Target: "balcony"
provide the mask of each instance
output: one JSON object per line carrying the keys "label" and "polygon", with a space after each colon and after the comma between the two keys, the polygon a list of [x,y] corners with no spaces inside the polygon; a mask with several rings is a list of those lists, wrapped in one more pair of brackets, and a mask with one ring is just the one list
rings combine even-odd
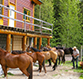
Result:
{"label": "balcony", "polygon": [[[26,34],[30,36],[36,37],[35,36],[39,37],[43,36],[41,37],[48,37],[46,38],[52,37],[53,27],[53,25],[49,23],[39,19],[35,18],[31,16],[29,16],[25,14],[15,10],[11,9],[10,8],[5,6],[1,4],[0,5],[1,7],[7,10],[7,9],[15,12],[16,13],[18,13],[24,16],[37,21],[41,24],[35,24],[28,22],[25,20],[15,19],[4,15],[0,14],[0,18],[1,17],[8,19],[14,20],[14,21],[23,23],[24,24],[24,28],[12,27],[5,25],[0,25],[0,30],[1,28],[0,33],[5,33],[18,34],[22,34],[20,35]],[[31,30],[26,28],[26,24],[30,25],[34,27],[34,30]]]}

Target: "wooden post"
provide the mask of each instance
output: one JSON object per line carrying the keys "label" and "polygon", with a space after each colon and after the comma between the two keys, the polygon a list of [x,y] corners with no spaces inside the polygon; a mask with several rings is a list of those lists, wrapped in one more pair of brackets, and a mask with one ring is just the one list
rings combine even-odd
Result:
{"label": "wooden post", "polygon": [[37,37],[34,37],[34,48],[37,48]]}
{"label": "wooden post", "polygon": [[51,46],[50,45],[50,38],[47,38],[47,45]]}
{"label": "wooden post", "polygon": [[23,38],[22,43],[23,41],[22,46],[22,50],[25,51],[26,51],[26,42],[27,36],[23,36]]}
{"label": "wooden post", "polygon": [[40,36],[39,41],[39,51],[41,48],[42,42],[42,38]]}
{"label": "wooden post", "polygon": [[7,37],[6,49],[8,52],[11,52],[10,48],[11,44],[11,34],[8,34]]}

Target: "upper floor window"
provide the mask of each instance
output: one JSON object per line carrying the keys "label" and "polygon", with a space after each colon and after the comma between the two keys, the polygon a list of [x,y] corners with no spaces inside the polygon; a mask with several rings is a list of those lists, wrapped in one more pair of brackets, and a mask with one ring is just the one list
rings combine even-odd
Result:
{"label": "upper floor window", "polygon": [[[24,14],[31,16],[30,15],[30,10],[24,8],[24,12],[23,10]],[[30,21],[30,18],[26,16],[27,17],[23,16],[23,19],[26,19],[26,21]]]}
{"label": "upper floor window", "polygon": [[[0,5],[0,14],[2,14],[2,7]],[[3,0],[0,0],[0,4],[2,4]],[[0,18],[2,18],[1,16]]]}

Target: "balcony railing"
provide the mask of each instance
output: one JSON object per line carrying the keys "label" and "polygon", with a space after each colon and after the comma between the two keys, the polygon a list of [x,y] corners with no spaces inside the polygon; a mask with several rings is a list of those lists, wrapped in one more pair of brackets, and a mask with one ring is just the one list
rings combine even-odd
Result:
{"label": "balcony railing", "polygon": [[[34,30],[29,30],[28,28],[28,32],[29,31],[39,32],[41,34],[45,33],[43,34],[48,34],[52,35],[53,29],[53,24],[51,24],[45,21],[35,18],[31,16],[29,16],[25,14],[18,11],[12,9],[1,4],[0,5],[2,8],[10,10],[22,15],[26,17],[28,17],[35,21],[35,20],[39,22],[41,24],[35,24],[34,22],[34,24],[30,22],[27,22],[25,18],[24,20],[16,19],[13,18],[0,14],[0,18],[1,17],[14,20],[14,21],[24,23],[24,28],[19,28],[20,29],[24,29],[25,33],[27,31],[26,26],[26,24],[34,26]],[[19,27],[12,27],[14,28],[18,28]],[[10,25],[9,27],[11,28]]]}

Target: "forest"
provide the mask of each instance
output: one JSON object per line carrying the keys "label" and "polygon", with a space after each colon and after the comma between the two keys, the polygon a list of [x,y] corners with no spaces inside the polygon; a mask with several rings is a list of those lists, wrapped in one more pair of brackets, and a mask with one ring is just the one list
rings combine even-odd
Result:
{"label": "forest", "polygon": [[[60,45],[58,46],[71,47],[75,46],[78,47],[79,50],[80,48],[83,44],[83,0],[40,0],[42,1],[42,5],[38,6],[40,5],[36,5],[35,8],[35,18],[38,18],[50,23],[53,24],[53,35],[52,37],[54,37],[50,40],[50,44],[52,47]],[[42,39],[43,41],[43,45],[45,45],[46,41],[46,39]]]}

